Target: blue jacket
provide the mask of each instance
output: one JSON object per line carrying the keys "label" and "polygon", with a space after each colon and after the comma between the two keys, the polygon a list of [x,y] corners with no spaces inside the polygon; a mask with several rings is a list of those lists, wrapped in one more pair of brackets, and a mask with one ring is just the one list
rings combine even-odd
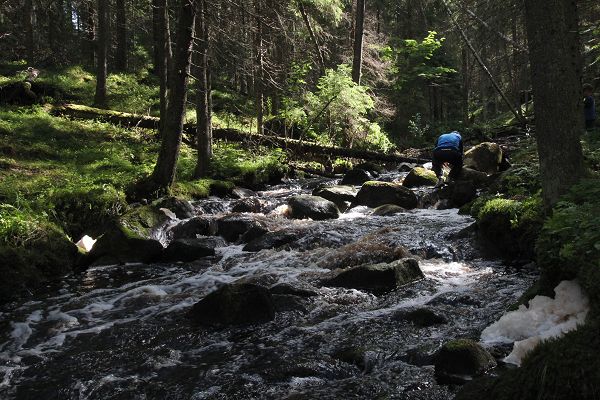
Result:
{"label": "blue jacket", "polygon": [[596,119],[596,115],[595,102],[593,96],[588,96],[584,98],[584,106],[585,120],[588,121],[592,121]]}
{"label": "blue jacket", "polygon": [[463,153],[463,143],[461,135],[456,131],[454,131],[449,133],[443,134],[437,139],[435,146],[435,150],[440,149],[455,149]]}

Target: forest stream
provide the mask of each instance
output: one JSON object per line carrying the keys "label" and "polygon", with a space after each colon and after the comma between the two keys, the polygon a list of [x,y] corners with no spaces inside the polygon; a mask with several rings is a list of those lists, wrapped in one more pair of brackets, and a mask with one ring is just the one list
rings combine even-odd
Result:
{"label": "forest stream", "polygon": [[[309,193],[320,184],[335,184],[335,180],[318,178],[292,181],[256,193],[269,220],[283,229],[298,229],[302,232],[295,240],[279,248],[247,253],[240,244],[222,243],[215,256],[188,263],[92,267],[24,303],[11,303],[0,308],[0,398],[37,399],[348,399],[452,399],[454,387],[436,383],[432,359],[435,352],[446,340],[465,337],[478,338],[481,331],[500,317],[535,280],[535,274],[480,257],[472,235],[464,234],[475,220],[455,210],[416,209],[391,216],[375,216],[368,207],[355,207],[342,214],[339,219],[320,221],[288,219],[281,215],[289,196]],[[322,278],[330,275],[337,258],[348,256],[335,250],[354,242],[361,242],[358,252],[378,245],[379,238],[404,246],[417,256],[425,278],[390,292],[376,295],[361,290],[323,286]],[[191,322],[187,314],[193,304],[221,285],[242,279],[266,286],[295,287],[303,290],[274,295],[277,311],[274,320],[261,324],[220,328],[199,327]],[[211,198],[193,203],[197,213],[217,218],[231,213],[231,201]],[[434,317],[431,323],[417,323],[408,317],[412,311],[425,309]],[[382,177],[388,180],[399,179],[402,175],[389,173]],[[163,230],[156,235],[164,241],[169,239]],[[264,215],[246,214],[258,218]]]}

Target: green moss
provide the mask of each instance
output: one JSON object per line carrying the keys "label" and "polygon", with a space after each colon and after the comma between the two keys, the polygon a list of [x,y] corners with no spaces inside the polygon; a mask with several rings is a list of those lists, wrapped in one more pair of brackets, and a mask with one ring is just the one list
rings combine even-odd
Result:
{"label": "green moss", "polygon": [[[120,219],[120,223],[125,229],[125,233],[132,231],[135,236],[149,238],[150,237],[153,229],[165,222],[168,218],[163,212],[151,205],[137,207],[124,215]],[[128,236],[132,236],[130,233]]]}
{"label": "green moss", "polygon": [[498,255],[510,260],[515,259],[534,259],[534,245],[544,220],[542,202],[540,196],[535,196],[529,199],[522,201],[500,198],[495,198],[484,200],[478,204],[477,221],[481,240],[485,243],[487,248]]}

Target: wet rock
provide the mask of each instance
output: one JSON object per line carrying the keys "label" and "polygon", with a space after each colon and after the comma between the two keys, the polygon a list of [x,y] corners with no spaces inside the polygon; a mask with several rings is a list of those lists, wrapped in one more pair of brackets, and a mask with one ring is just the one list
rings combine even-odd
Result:
{"label": "wet rock", "polygon": [[106,264],[119,264],[140,262],[147,263],[157,261],[162,255],[163,247],[159,241],[141,236],[130,230],[122,226],[114,226],[101,236],[100,236],[92,249],[83,260],[83,265],[86,266],[91,264],[98,265],[97,260],[104,259]]}
{"label": "wet rock", "polygon": [[320,220],[335,219],[339,217],[339,211],[336,205],[332,202],[321,197],[315,196],[302,195],[300,196],[294,196],[287,201],[290,208],[290,217],[297,219],[302,219],[309,218],[315,220]]}
{"label": "wet rock", "polygon": [[230,195],[232,197],[236,199],[242,199],[247,198],[254,197],[258,196],[258,194],[250,189],[238,187],[236,187],[231,190]]}
{"label": "wet rock", "polygon": [[353,205],[362,205],[374,208],[378,207],[382,205],[391,204],[399,206],[408,209],[412,209],[416,207],[418,203],[418,198],[411,190],[398,184],[386,182],[370,181],[363,184],[357,195]]}
{"label": "wet rock", "polygon": [[240,238],[240,243],[249,243],[257,240],[269,232],[269,229],[261,224],[257,224],[244,233]]}
{"label": "wet rock", "polygon": [[189,313],[189,317],[195,322],[201,325],[210,326],[243,325],[268,322],[274,318],[275,314],[275,306],[271,295],[268,290],[264,287],[248,283],[235,283],[231,284],[227,284],[209,294],[193,306]]}
{"label": "wet rock", "polygon": [[189,262],[201,258],[215,255],[215,248],[226,244],[222,238],[210,238],[186,239],[179,239],[171,242],[164,252],[163,259],[170,262],[175,262],[179,261],[184,262]]}
{"label": "wet rock", "polygon": [[466,181],[470,181],[474,184],[476,188],[484,188],[490,186],[491,180],[486,173],[478,171],[465,167],[464,169],[463,167],[459,176],[459,180]]}
{"label": "wet rock", "polygon": [[[475,185],[472,181],[466,180],[459,180],[448,183],[449,184],[439,189],[434,189],[434,195],[437,195],[438,201],[447,200],[449,208],[459,208],[475,199],[477,196],[477,190]],[[441,209],[438,204],[434,208]]]}
{"label": "wet rock", "polygon": [[154,206],[150,205],[144,205],[137,207],[120,217],[116,224],[113,228],[118,227],[122,227],[123,229],[143,238],[151,238],[153,233],[164,225],[170,219],[165,213]]}
{"label": "wet rock", "polygon": [[349,204],[353,202],[355,198],[358,190],[351,186],[347,186],[340,185],[336,186],[322,186],[318,188],[313,191],[313,195],[321,197],[334,203],[338,206],[339,209],[347,209]]}
{"label": "wet rock", "polygon": [[366,264],[387,263],[403,258],[411,258],[411,252],[407,249],[399,244],[394,238],[396,228],[383,228],[366,235],[353,242],[346,245],[329,250],[326,255],[318,261],[318,266],[330,270],[347,268]]}
{"label": "wet rock", "polygon": [[260,213],[262,209],[262,205],[260,200],[254,196],[249,198],[244,198],[237,201],[233,203],[232,208],[232,212],[237,213]]}
{"label": "wet rock", "polygon": [[417,260],[410,258],[406,258],[390,263],[385,263],[370,265],[364,265],[344,270],[334,277],[323,282],[325,286],[352,288],[377,293],[381,293],[393,290],[406,284],[423,278],[424,276],[418,265]]}
{"label": "wet rock", "polygon": [[502,161],[502,150],[498,144],[489,142],[484,142],[472,148],[465,153],[464,158],[464,165],[469,168],[488,174],[492,174],[497,172]]}
{"label": "wet rock", "polygon": [[250,216],[239,214],[231,214],[217,220],[217,233],[229,242],[235,242],[243,235],[254,228],[257,229],[264,228],[264,224],[255,219]]}
{"label": "wet rock", "polygon": [[437,182],[437,178],[434,172],[430,170],[420,167],[416,167],[410,171],[404,179],[402,185],[406,187],[411,188],[423,186],[434,186]]}
{"label": "wet rock", "polygon": [[471,379],[472,377],[480,375],[497,365],[495,360],[491,354],[475,341],[468,339],[456,339],[445,343],[440,350],[435,359],[435,375],[440,383],[463,383]]}
{"label": "wet rock", "polygon": [[416,164],[406,163],[401,163],[398,167],[398,171],[401,172],[409,172],[415,168],[416,166]]}
{"label": "wet rock", "polygon": [[340,183],[342,185],[353,185],[357,186],[362,184],[373,179],[373,176],[368,172],[362,169],[357,169],[355,168],[344,175],[344,176]]}
{"label": "wet rock", "polygon": [[176,197],[166,197],[157,200],[151,204],[158,209],[165,208],[173,212],[178,219],[187,219],[192,217],[195,215],[193,206],[190,203],[190,202],[184,199]]}
{"label": "wet rock", "polygon": [[449,321],[443,316],[437,314],[431,310],[427,308],[419,308],[414,310],[408,311],[402,311],[398,313],[395,317],[395,319],[411,322],[415,325],[419,327],[428,327],[441,324],[445,324]]}
{"label": "wet rock", "polygon": [[384,171],[384,167],[383,166],[369,161],[365,161],[354,166],[354,169],[361,169],[368,172],[369,173],[374,177],[376,177]]}
{"label": "wet rock", "polygon": [[173,240],[184,239],[192,239],[197,237],[198,235],[203,236],[210,236],[216,234],[216,228],[213,223],[209,219],[202,217],[195,217],[172,227],[169,232]]}
{"label": "wet rock", "polygon": [[299,311],[303,313],[307,313],[306,299],[297,296],[284,294],[272,294],[272,297],[275,309],[276,312],[280,312]]}
{"label": "wet rock", "polygon": [[254,239],[244,246],[243,251],[256,252],[267,249],[275,249],[297,240],[302,236],[305,231],[297,229],[285,229],[273,232],[267,232],[261,236]]}
{"label": "wet rock", "polygon": [[287,283],[280,283],[268,289],[271,294],[285,295],[289,295],[301,297],[311,297],[318,296],[318,292],[313,290],[291,285]]}
{"label": "wet rock", "polygon": [[380,216],[390,216],[398,214],[406,211],[405,209],[399,206],[391,204],[386,204],[376,208],[373,212],[373,215]]}
{"label": "wet rock", "polygon": [[367,350],[362,347],[344,347],[334,351],[331,355],[332,358],[339,360],[345,363],[350,364],[355,366],[361,370],[365,370],[367,365],[366,360],[366,356]]}

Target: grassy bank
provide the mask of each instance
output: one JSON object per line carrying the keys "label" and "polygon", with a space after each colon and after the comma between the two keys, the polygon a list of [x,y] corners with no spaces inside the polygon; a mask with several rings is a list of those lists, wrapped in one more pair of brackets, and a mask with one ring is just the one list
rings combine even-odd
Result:
{"label": "grassy bank", "polygon": [[[29,288],[69,271],[76,255],[70,245],[84,234],[99,235],[109,223],[131,208],[126,199],[127,188],[134,182],[152,172],[159,146],[153,131],[141,129],[126,129],[106,123],[90,121],[76,121],[50,115],[44,106],[30,107],[11,107],[0,110],[0,262],[0,273],[9,277],[13,287],[0,288],[0,300],[10,298],[14,288]],[[213,175],[211,179],[194,180],[192,175],[196,160],[196,152],[183,144],[178,165],[177,182],[171,194],[191,199],[206,197],[213,192],[223,193],[237,185],[259,185],[282,177],[285,171],[284,154],[280,151],[261,148],[244,148],[236,144],[216,143],[215,148],[215,160],[212,165]],[[52,254],[59,246],[67,256],[52,261]]]}

